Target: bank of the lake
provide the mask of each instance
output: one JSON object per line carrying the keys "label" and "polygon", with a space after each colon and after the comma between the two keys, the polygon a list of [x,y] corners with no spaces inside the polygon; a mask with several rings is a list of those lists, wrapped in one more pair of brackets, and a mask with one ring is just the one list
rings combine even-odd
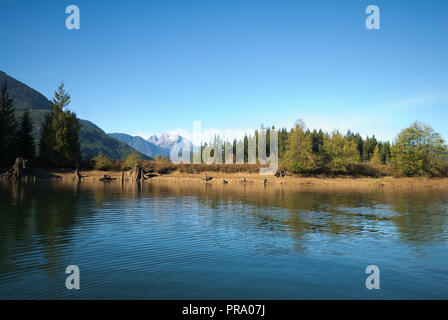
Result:
{"label": "bank of the lake", "polygon": [[[319,187],[342,188],[390,188],[433,189],[448,190],[448,178],[401,177],[394,177],[388,176],[379,178],[363,177],[356,178],[349,176],[345,176],[327,177],[323,176],[317,177],[305,177],[296,175],[281,177],[277,177],[270,175],[261,175],[258,173],[234,173],[204,172],[197,174],[189,174],[176,171],[168,174],[151,173],[151,178],[145,180],[145,183],[154,183],[162,181],[171,182],[186,182],[198,184],[204,183],[213,184],[231,184],[260,185],[273,186],[280,185],[290,187]],[[129,181],[129,177],[128,172],[114,171],[89,170],[87,171],[80,171],[81,175],[81,181],[92,182],[101,180],[105,175],[110,176],[112,182],[121,182],[123,176],[125,181]],[[68,182],[73,181],[74,173],[70,170],[50,170],[41,170],[42,174]],[[213,179],[205,181],[205,175]]]}

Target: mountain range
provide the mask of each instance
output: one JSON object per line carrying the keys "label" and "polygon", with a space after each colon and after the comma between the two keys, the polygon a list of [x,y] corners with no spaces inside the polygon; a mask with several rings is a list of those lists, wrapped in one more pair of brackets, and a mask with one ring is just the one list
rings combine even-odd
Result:
{"label": "mountain range", "polygon": [[143,154],[151,157],[160,156],[169,156],[170,152],[169,148],[167,148],[163,145],[157,145],[139,136],[133,136],[123,133],[109,133],[108,135],[113,138],[125,143],[134,148]]}
{"label": "mountain range", "polygon": [[153,135],[146,140],[162,148],[166,149],[171,150],[171,149],[175,143],[180,143],[183,141],[188,141],[187,139],[177,134],[173,133],[164,133],[158,137],[157,135]]}
{"label": "mountain range", "polygon": [[[25,111],[28,110],[33,124],[33,136],[36,142],[39,141],[42,125],[46,115],[51,111],[49,100],[42,94],[23,83],[8,75],[4,72],[0,71],[0,87],[6,80],[8,85],[8,92],[13,100],[15,108],[16,119],[20,119]],[[125,158],[133,153],[141,153],[144,159],[149,159],[154,155],[149,152],[147,153],[140,152],[131,146],[106,134],[103,130],[93,123],[87,120],[79,119],[80,125],[79,139],[81,146],[81,151],[84,157],[95,157],[101,152],[110,158],[121,159]]]}
{"label": "mountain range", "polygon": [[161,136],[154,135],[145,140],[145,139],[139,136],[132,136],[127,134],[121,133],[111,133],[107,135],[128,144],[140,152],[148,156],[154,157],[155,156],[162,156],[169,157],[171,149],[175,143],[189,142],[189,140],[177,134],[173,133],[166,133],[159,135]]}

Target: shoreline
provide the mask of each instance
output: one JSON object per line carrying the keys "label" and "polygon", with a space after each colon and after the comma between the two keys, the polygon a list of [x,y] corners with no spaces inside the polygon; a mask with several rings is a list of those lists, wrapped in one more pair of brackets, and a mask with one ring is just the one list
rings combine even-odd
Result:
{"label": "shoreline", "polygon": [[[152,176],[141,183],[165,182],[176,183],[211,184],[218,185],[238,185],[280,186],[297,187],[364,188],[401,188],[436,189],[448,190],[448,178],[402,177],[395,177],[387,176],[378,178],[364,177],[309,177],[293,176],[277,177],[270,175],[261,175],[257,173],[230,173],[204,172],[196,174],[192,174],[176,172],[165,174],[149,174]],[[122,182],[122,171],[111,171],[89,170],[87,171],[80,171],[81,177],[81,181],[88,182],[107,183]],[[47,175],[54,177],[49,180],[61,180],[65,182],[74,182],[74,172],[65,170],[46,170]],[[128,171],[124,173],[124,182],[131,182]],[[101,181],[100,179],[106,175],[111,177],[112,181]],[[209,182],[204,179],[205,174],[212,178]]]}

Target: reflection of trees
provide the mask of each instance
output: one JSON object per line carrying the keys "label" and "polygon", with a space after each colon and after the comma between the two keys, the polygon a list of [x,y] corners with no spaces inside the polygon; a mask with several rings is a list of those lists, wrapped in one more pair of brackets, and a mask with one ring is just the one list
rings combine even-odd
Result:
{"label": "reflection of trees", "polygon": [[393,221],[396,225],[403,239],[411,241],[439,241],[443,240],[443,235],[447,225],[448,217],[448,200],[446,195],[435,197],[433,193],[425,193],[421,194],[412,194],[412,196],[400,194],[394,197],[394,200],[391,205],[394,211],[401,213],[393,218]]}
{"label": "reflection of trees", "polygon": [[[34,208],[34,212],[36,227],[36,231],[39,236],[38,244],[43,248],[43,252],[45,264],[45,270],[51,274],[59,273],[64,270],[63,261],[68,261],[62,255],[66,255],[68,246],[73,240],[73,236],[71,230],[76,224],[78,201],[77,193],[79,186],[76,184],[72,191],[68,188],[52,188],[43,192],[36,192],[36,199]],[[47,194],[49,190],[52,194]]]}
{"label": "reflection of trees", "polygon": [[[382,233],[388,236],[387,228],[394,227],[402,239],[408,241],[440,241],[447,226],[448,218],[447,214],[448,196],[443,191],[431,190],[398,190],[382,189],[360,190],[342,190],[323,188],[304,188],[300,190],[290,188],[272,187],[265,187],[257,185],[227,185],[183,183],[176,184],[168,183],[143,185],[142,193],[150,193],[152,197],[164,197],[168,195],[177,197],[194,196],[199,203],[212,209],[220,209],[228,203],[239,203],[243,206],[250,205],[257,210],[244,210],[244,214],[249,214],[251,219],[256,219],[257,225],[253,228],[262,228],[266,230],[289,231],[298,241],[308,234],[357,236],[361,234],[372,233]],[[281,208],[288,209],[288,214],[271,214],[275,208]],[[245,218],[238,217],[243,224]],[[242,214],[235,211],[235,215]]]}
{"label": "reflection of trees", "polygon": [[[91,208],[101,209],[105,203],[124,194],[124,201],[132,201],[141,193],[141,185],[133,183],[123,185],[115,183],[99,183],[93,184],[75,183],[71,182],[50,182],[28,183],[0,182],[0,263],[1,273],[15,272],[28,268],[42,268],[50,275],[61,274],[69,262],[69,257],[75,237],[81,238],[78,233],[73,233],[73,228],[82,226],[83,222],[89,222],[92,212]],[[16,264],[14,257],[19,257],[28,252],[34,252],[33,257],[36,263]],[[91,232],[88,227],[81,232]]]}
{"label": "reflection of trees", "polygon": [[[0,186],[2,208],[0,216],[1,233],[0,254],[1,267],[7,269],[3,272],[15,272],[26,269],[44,268],[51,276],[65,269],[64,262],[69,251],[68,246],[73,241],[73,236],[70,231],[76,225],[77,205],[77,191],[79,186],[72,184],[71,188],[61,187],[57,184],[13,183],[7,184],[3,182]],[[30,252],[35,252],[31,258],[36,263],[16,264],[14,258]]]}
{"label": "reflection of trees", "polygon": [[[132,205],[138,198],[148,198],[156,204],[150,210],[157,208],[157,201],[171,202],[182,209],[182,201],[191,197],[200,210],[196,214],[205,216],[200,222],[206,224],[209,233],[223,228],[223,223],[242,232],[262,232],[268,242],[274,243],[286,233],[293,237],[296,250],[302,250],[307,236],[329,236],[340,235],[355,237],[369,233],[390,236],[390,227],[405,241],[442,241],[447,228],[448,195],[434,190],[395,191],[382,189],[361,190],[346,190],[310,188],[295,189],[278,186],[262,186],[248,183],[223,185],[192,182],[174,183],[152,182],[139,184],[135,183],[71,183],[0,183],[0,273],[14,272],[24,268],[34,268],[31,264],[16,265],[14,257],[35,251],[37,258],[33,258],[50,274],[59,273],[65,268],[66,256],[75,240],[73,230],[91,219],[90,215],[101,211],[106,203],[110,204],[118,200]],[[82,232],[94,232],[85,227]],[[42,254],[43,263],[39,258]]]}

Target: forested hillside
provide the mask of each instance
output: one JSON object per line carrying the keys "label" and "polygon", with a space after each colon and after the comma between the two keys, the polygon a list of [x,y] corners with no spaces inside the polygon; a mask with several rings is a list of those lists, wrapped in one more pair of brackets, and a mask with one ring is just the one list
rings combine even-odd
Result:
{"label": "forested hillside", "polygon": [[[36,143],[39,141],[45,117],[50,111],[50,104],[47,98],[35,90],[15,79],[0,70],[0,86],[7,80],[8,88],[8,92],[14,103],[16,119],[21,119],[25,111],[28,110],[32,125],[32,135]],[[109,136],[101,129],[90,121],[84,120],[80,120],[80,129],[79,138],[81,145],[81,151],[84,157],[95,157],[101,152],[111,158],[123,159],[134,153],[139,153],[137,150],[122,142]],[[146,155],[144,158],[149,159]]]}

